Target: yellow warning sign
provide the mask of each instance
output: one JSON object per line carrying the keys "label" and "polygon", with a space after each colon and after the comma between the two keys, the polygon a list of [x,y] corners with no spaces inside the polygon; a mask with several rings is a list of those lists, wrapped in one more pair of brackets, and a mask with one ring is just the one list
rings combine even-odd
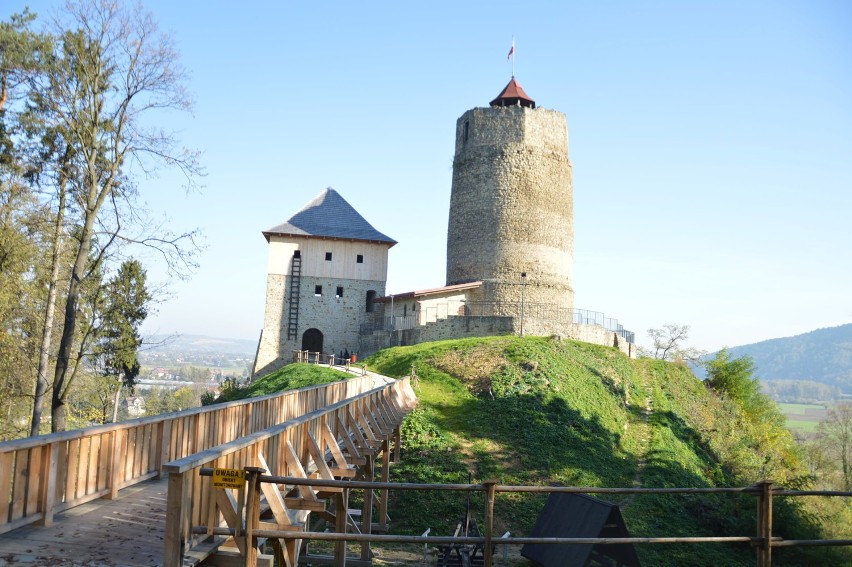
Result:
{"label": "yellow warning sign", "polygon": [[213,472],[213,486],[221,488],[240,488],[244,487],[246,475],[244,470],[220,468],[215,468]]}

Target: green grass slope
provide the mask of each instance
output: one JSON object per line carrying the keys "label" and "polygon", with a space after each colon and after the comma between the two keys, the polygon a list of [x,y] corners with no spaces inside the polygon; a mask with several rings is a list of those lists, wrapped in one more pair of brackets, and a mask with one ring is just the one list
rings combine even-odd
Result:
{"label": "green grass slope", "polygon": [[352,375],[324,366],[305,364],[289,364],[271,373],[257,379],[247,386],[223,389],[220,396],[216,398],[216,403],[220,403],[261,396],[281,391],[294,389],[331,382],[345,380]]}
{"label": "green grass slope", "polygon": [[[791,435],[781,427],[751,422],[734,403],[719,398],[682,366],[651,360],[630,360],[615,349],[571,341],[542,338],[494,337],[445,341],[385,350],[366,360],[370,368],[390,376],[407,376],[413,364],[420,378],[416,390],[420,404],[403,423],[403,459],[394,467],[394,479],[403,482],[450,483],[496,479],[502,484],[553,484],[620,487],[688,487],[743,486],[768,477],[789,487],[803,487],[805,475]],[[712,536],[754,534],[756,502],[752,496],[721,496],[637,495],[604,498],[619,503],[632,536]],[[451,534],[465,509],[465,495],[447,492],[427,493],[401,491],[391,496],[395,529],[418,533],[430,527],[433,535]],[[643,565],[754,565],[755,553],[746,545],[637,545]],[[545,497],[513,494],[497,496],[496,530],[523,535],[533,526]],[[810,508],[776,498],[776,534],[786,538],[815,539],[821,536],[818,526],[826,521]],[[779,565],[841,564],[845,559],[835,550],[778,550],[773,557]],[[471,502],[481,513],[482,502]]]}

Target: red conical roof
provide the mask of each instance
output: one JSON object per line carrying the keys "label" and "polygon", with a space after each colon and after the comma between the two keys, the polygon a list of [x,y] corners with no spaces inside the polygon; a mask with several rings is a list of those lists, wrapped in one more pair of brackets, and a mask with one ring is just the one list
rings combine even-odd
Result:
{"label": "red conical roof", "polygon": [[535,108],[535,101],[528,96],[523,89],[517,82],[513,76],[509,83],[495,99],[490,102],[490,106],[515,106],[517,105],[531,108]]}

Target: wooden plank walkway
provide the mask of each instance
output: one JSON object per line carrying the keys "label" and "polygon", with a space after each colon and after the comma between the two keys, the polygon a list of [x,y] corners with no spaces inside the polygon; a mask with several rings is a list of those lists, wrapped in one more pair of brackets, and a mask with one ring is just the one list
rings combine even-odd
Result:
{"label": "wooden plank walkway", "polygon": [[49,527],[28,526],[0,535],[0,566],[63,567],[135,567],[162,565],[166,508],[167,479],[147,481],[121,490],[116,500],[98,499],[66,511],[55,516],[53,525]]}

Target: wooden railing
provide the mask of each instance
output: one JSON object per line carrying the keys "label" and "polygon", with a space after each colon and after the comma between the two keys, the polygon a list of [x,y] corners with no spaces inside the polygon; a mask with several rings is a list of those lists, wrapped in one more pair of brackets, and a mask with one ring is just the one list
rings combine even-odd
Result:
{"label": "wooden railing", "polygon": [[[405,414],[415,404],[415,396],[407,378],[392,382],[356,396],[298,416],[272,427],[166,464],[162,467],[169,476],[165,541],[163,565],[173,567],[180,566],[191,551],[199,559],[221,542],[210,541],[216,527],[240,523],[234,503],[229,503],[228,497],[213,489],[210,476],[202,476],[202,470],[211,468],[240,469],[260,467],[269,474],[302,477],[331,478],[356,474],[353,463],[360,465],[371,462],[369,456],[379,449],[388,458],[390,439],[395,439],[397,452],[399,444],[399,426]],[[267,494],[267,500],[273,507],[278,525],[285,525],[294,530],[299,530],[300,514],[307,510],[323,510],[323,504],[309,488],[297,498],[282,499],[280,494]],[[193,528],[200,525],[211,527],[199,535]],[[291,549],[289,557],[294,564],[299,551]],[[335,464],[330,469],[326,462],[327,454]],[[386,479],[387,461],[382,468]]]}
{"label": "wooden railing", "polygon": [[[245,522],[234,528],[218,528],[207,531],[239,540],[245,550],[256,546],[257,538],[286,542],[296,540],[310,541],[317,540],[334,542],[337,546],[334,558],[334,566],[347,564],[345,542],[414,543],[428,545],[460,546],[481,553],[478,558],[485,567],[494,565],[493,551],[496,545],[589,545],[678,544],[748,544],[756,548],[758,567],[772,567],[772,549],[784,547],[852,546],[852,539],[834,540],[786,540],[773,534],[773,499],[780,497],[822,496],[850,498],[852,492],[822,491],[798,491],[772,487],[772,481],[764,481],[748,487],[705,488],[625,488],[548,486],[521,486],[499,485],[495,479],[479,484],[423,484],[310,479],[254,474],[246,486],[245,502],[257,501],[267,484],[290,487],[310,485],[314,489],[341,490],[345,502],[351,490],[455,491],[482,494],[484,502],[484,528],[479,536],[427,536],[428,532],[421,535],[371,534],[367,525],[353,531],[351,523],[341,522],[341,528],[334,532],[301,531],[273,529],[264,526],[256,516],[260,507],[246,508]],[[513,537],[507,531],[501,538],[494,528],[494,508],[497,495],[514,493],[629,494],[748,494],[756,496],[756,535],[726,536],[625,537],[608,536],[582,537],[535,536]],[[253,567],[258,564],[255,557],[243,564]]]}
{"label": "wooden railing", "polygon": [[31,523],[51,524],[55,514],[100,497],[114,498],[120,489],[159,476],[163,464],[230,441],[373,389],[378,385],[387,383],[391,380],[375,374],[251,399],[144,418],[0,443],[0,534]]}

